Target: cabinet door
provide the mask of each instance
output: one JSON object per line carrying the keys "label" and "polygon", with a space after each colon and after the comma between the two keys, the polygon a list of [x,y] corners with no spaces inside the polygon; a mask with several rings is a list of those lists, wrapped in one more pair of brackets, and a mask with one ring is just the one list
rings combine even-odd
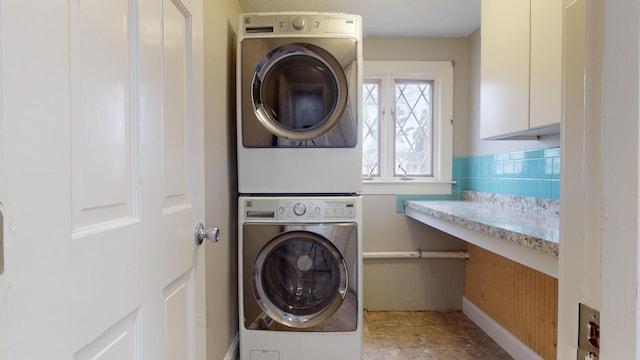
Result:
{"label": "cabinet door", "polygon": [[530,1],[496,0],[482,0],[481,19],[481,138],[487,138],[522,131],[529,128],[529,106],[530,22]]}
{"label": "cabinet door", "polygon": [[561,119],[561,110],[562,88],[561,82],[562,72],[562,17],[563,5],[561,1],[555,0],[536,0],[531,2],[530,79],[530,122],[529,127],[533,129],[559,123]]}

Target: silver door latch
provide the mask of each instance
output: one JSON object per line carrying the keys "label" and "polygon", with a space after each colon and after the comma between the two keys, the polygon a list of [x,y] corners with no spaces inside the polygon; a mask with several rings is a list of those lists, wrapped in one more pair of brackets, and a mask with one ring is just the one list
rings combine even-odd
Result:
{"label": "silver door latch", "polygon": [[194,232],[195,240],[198,245],[201,245],[205,239],[211,240],[213,242],[218,242],[220,239],[220,229],[217,227],[210,228],[205,230],[203,223],[198,223],[195,228]]}

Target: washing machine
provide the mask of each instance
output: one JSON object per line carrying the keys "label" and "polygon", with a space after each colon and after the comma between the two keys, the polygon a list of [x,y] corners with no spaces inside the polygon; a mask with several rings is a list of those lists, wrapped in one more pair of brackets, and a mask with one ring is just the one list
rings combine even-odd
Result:
{"label": "washing machine", "polygon": [[361,149],[362,47],[361,18],[356,15],[321,13],[255,13],[240,15],[237,57],[237,130],[239,193],[244,194],[296,194],[305,193],[328,194],[361,194]]}
{"label": "washing machine", "polygon": [[239,336],[241,360],[360,360],[362,355],[362,208],[360,196],[283,196],[277,197],[239,197]]}

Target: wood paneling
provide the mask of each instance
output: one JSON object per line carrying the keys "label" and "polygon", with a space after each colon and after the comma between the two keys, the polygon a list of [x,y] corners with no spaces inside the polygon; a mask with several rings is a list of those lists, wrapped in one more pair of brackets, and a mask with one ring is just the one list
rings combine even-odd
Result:
{"label": "wood paneling", "polygon": [[465,265],[465,296],[488,315],[544,359],[549,360],[556,360],[557,337],[558,281],[554,278],[483,249],[467,243],[467,250],[470,256]]}

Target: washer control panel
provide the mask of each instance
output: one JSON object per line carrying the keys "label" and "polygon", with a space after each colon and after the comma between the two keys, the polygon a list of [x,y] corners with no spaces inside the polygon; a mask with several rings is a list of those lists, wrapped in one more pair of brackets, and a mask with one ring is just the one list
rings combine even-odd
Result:
{"label": "washer control panel", "polygon": [[329,198],[244,198],[244,213],[242,214],[247,220],[294,221],[309,221],[345,219],[355,219],[357,215],[357,206],[355,198],[344,197]]}

